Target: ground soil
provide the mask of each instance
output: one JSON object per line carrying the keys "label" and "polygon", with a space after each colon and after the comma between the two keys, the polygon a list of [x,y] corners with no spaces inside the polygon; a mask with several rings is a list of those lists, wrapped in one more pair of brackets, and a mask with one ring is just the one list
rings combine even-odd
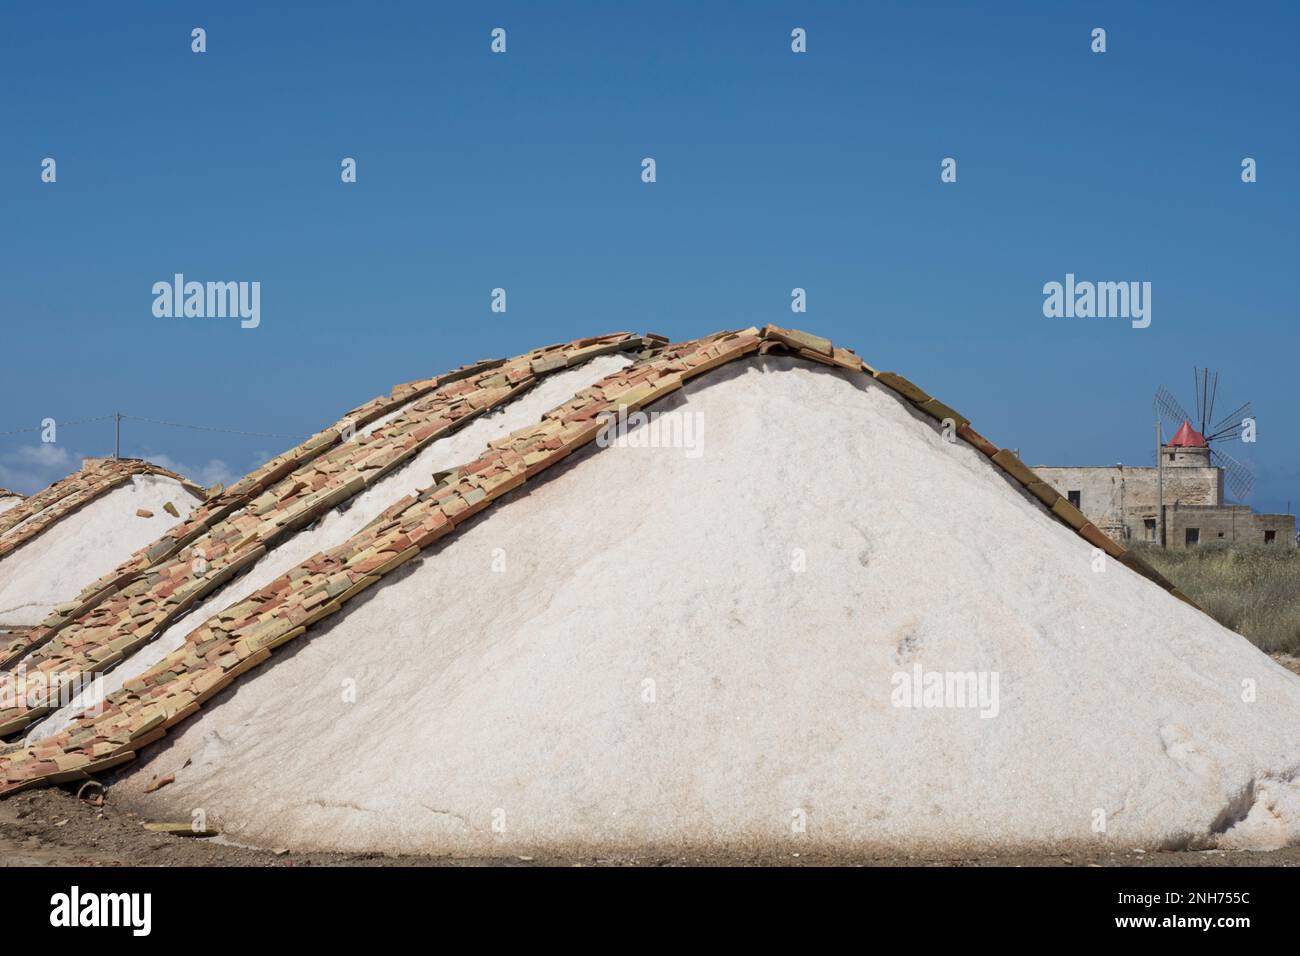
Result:
{"label": "ground soil", "polygon": [[1272,852],[1153,852],[1127,851],[1050,855],[1007,855],[951,858],[923,857],[786,855],[763,857],[676,856],[670,857],[518,857],[482,858],[460,857],[388,857],[378,854],[343,854],[262,850],[228,845],[216,839],[195,839],[145,831],[141,817],[115,803],[111,791],[78,799],[72,791],[58,788],[23,792],[0,802],[0,866],[305,866],[632,865],[655,866],[712,865],[987,866],[1300,866],[1300,846]]}

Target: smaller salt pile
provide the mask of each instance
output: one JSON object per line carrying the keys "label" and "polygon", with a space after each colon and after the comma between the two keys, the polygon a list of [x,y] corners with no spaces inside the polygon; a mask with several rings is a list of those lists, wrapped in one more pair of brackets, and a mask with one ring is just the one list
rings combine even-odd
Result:
{"label": "smaller salt pile", "polygon": [[78,472],[25,499],[19,497],[12,505],[0,498],[0,628],[38,625],[56,605],[75,597],[83,584],[115,568],[117,564],[185,517],[203,498],[202,490],[181,476],[143,461],[87,458]]}

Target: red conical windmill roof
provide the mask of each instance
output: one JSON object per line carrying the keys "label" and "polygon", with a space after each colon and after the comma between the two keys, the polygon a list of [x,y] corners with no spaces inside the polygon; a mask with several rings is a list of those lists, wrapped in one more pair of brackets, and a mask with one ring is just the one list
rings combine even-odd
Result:
{"label": "red conical windmill roof", "polygon": [[1203,435],[1192,428],[1189,421],[1185,420],[1170,441],[1168,446],[1195,447],[1207,447],[1207,443]]}

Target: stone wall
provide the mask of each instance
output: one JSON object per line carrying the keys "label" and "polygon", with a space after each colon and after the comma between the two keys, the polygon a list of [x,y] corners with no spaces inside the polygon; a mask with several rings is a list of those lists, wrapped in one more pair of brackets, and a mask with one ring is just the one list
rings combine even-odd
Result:
{"label": "stone wall", "polygon": [[[1146,520],[1155,520],[1157,503],[1157,469],[1150,467],[1128,467],[1118,465],[1105,467],[1056,467],[1038,466],[1033,470],[1065,497],[1071,497],[1071,492],[1078,492],[1080,510],[1103,531],[1117,540],[1146,540],[1154,534],[1148,535]],[[1221,469],[1184,465],[1165,467],[1163,496],[1167,508],[1176,502],[1187,505],[1216,506],[1223,501],[1223,476]]]}
{"label": "stone wall", "polygon": [[[1166,545],[1171,549],[1218,544],[1248,546],[1271,544],[1278,547],[1295,548],[1296,523],[1294,515],[1256,514],[1246,505],[1232,505],[1220,507],[1180,506],[1166,506]],[[1188,529],[1195,529],[1196,544],[1188,545]],[[1273,532],[1271,541],[1267,540],[1269,531]]]}
{"label": "stone wall", "polygon": [[[1164,470],[1165,542],[1170,549],[1187,547],[1187,528],[1196,528],[1198,544],[1262,545],[1272,543],[1282,547],[1296,547],[1294,515],[1256,514],[1247,506],[1223,504],[1223,470],[1199,465],[1206,457],[1203,449],[1177,450],[1166,448],[1164,453],[1178,456],[1172,461],[1166,458]],[[1078,493],[1077,507],[1103,532],[1120,542],[1155,541],[1157,524],[1157,468],[1115,466],[1095,467],[1035,467],[1035,472],[1068,499]],[[1271,543],[1265,539],[1267,531],[1273,532]]]}

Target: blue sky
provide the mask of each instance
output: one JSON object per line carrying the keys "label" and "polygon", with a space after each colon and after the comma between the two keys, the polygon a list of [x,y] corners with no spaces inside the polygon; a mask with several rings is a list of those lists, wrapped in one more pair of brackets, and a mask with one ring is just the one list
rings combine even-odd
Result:
{"label": "blue sky", "polygon": [[[1151,462],[1151,392],[1165,382],[1190,405],[1193,365],[1220,369],[1220,409],[1251,398],[1259,418],[1255,507],[1278,510],[1300,497],[1300,436],[1295,389],[1300,198],[1298,7],[1269,1],[1243,8],[1197,3],[350,3],[5,4],[0,16],[0,311],[5,329],[0,432],[114,412],[302,437],[395,383],[552,341],[627,328],[680,338],[767,321],[807,328],[855,348],[877,368],[901,371],[969,416],[981,431],[1037,464]],[[126,423],[123,453],[164,459],[207,481],[238,475],[294,442]],[[28,492],[72,469],[77,455],[112,453],[112,422],[64,427],[53,449],[28,432],[0,436],[0,483]],[[150,287],[179,271],[191,279],[261,281],[261,326],[242,330],[236,321],[154,317]],[[1152,282],[1152,323],[1043,317],[1042,285],[1070,272],[1083,279]],[[790,289],[807,289],[808,314],[790,313]],[[507,29],[508,53],[489,53],[489,31]],[[342,157],[358,160],[358,183],[340,183]],[[808,54],[789,51],[794,26],[807,28]],[[192,27],[207,29],[208,53],[190,52]],[[507,289],[508,313],[489,311],[492,288]],[[941,184],[939,162],[957,159],[958,182]],[[1240,182],[1244,156],[1258,160],[1258,183]],[[1090,52],[1090,30],[1107,29],[1107,53]],[[655,157],[658,182],[641,183],[640,160]],[[56,158],[58,182],[40,182],[40,161]]]}

